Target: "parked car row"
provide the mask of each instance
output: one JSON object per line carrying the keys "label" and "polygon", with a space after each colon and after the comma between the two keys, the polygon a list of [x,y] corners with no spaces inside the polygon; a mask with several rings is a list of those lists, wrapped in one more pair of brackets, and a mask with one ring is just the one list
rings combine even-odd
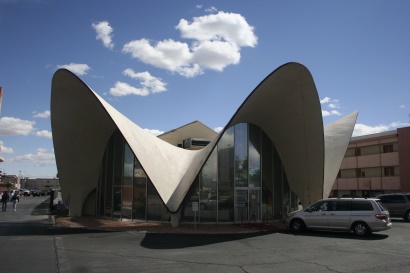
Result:
{"label": "parked car row", "polygon": [[50,194],[48,190],[39,190],[33,189],[35,190],[30,190],[24,189],[26,190],[20,190],[20,195],[29,196],[34,196],[32,197],[41,196],[45,196]]}
{"label": "parked car row", "polygon": [[301,210],[289,213],[285,223],[288,228],[294,232],[302,232],[307,229],[318,230],[345,231],[351,231],[358,236],[364,236],[374,232],[386,230],[392,228],[391,217],[401,217],[407,221],[410,221],[410,194],[387,194],[378,196],[378,198],[331,198],[321,200]]}

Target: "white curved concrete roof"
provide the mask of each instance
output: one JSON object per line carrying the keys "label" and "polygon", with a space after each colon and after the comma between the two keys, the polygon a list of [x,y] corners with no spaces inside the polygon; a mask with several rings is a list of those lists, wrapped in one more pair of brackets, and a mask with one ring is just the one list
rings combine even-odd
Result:
{"label": "white curved concrete roof", "polygon": [[353,132],[354,126],[356,122],[358,111],[354,111],[354,112],[345,117],[325,126],[324,128],[325,148],[325,167],[324,171],[323,194],[323,198],[328,198],[333,186],[336,177],[339,170],[351,137]]}
{"label": "white curved concrete roof", "polygon": [[225,129],[239,123],[252,123],[263,129],[275,145],[282,160],[291,189],[298,195],[304,205],[323,197],[324,148],[323,126],[319,98],[311,74],[302,64],[290,63],[280,67],[269,75],[248,97],[222,131],[205,148],[195,151],[185,150],[169,144],[143,130],[111,106],[73,74],[65,69],[58,70],[53,77],[51,103],[51,119],[56,159],[64,201],[70,202],[70,216],[81,215],[83,204],[89,193],[97,187],[102,160],[107,142],[117,127],[136,156],[165,204],[171,212],[176,212],[195,178],[219,140]]}

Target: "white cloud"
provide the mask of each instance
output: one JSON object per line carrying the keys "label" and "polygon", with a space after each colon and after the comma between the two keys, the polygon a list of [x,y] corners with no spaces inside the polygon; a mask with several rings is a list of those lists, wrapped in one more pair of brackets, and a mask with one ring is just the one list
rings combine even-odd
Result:
{"label": "white cloud", "polygon": [[165,86],[168,85],[160,79],[153,76],[147,71],[138,73],[131,69],[127,69],[123,71],[123,74],[132,78],[140,81],[140,83],[143,87],[143,89],[145,89],[150,93],[157,93],[162,92],[167,90]]}
{"label": "white cloud", "polygon": [[118,96],[135,95],[145,96],[149,95],[149,91],[143,88],[136,88],[126,83],[122,82],[116,82],[115,86],[112,89],[111,87],[109,93],[114,96]]}
{"label": "white cloud", "polygon": [[203,6],[199,4],[197,5],[196,6],[197,9],[201,9],[202,7]]}
{"label": "white cloud", "polygon": [[400,105],[399,108],[402,109],[406,108],[406,106],[404,105]]}
{"label": "white cloud", "polygon": [[50,131],[44,130],[40,130],[42,131],[38,131],[33,134],[37,136],[39,137],[42,137],[52,139],[52,133]]}
{"label": "white cloud", "polygon": [[0,153],[4,153],[11,154],[14,152],[13,149],[8,147],[4,146],[4,142],[0,140]]}
{"label": "white cloud", "polygon": [[18,163],[31,162],[35,164],[35,166],[55,165],[55,157],[54,153],[47,153],[47,149],[38,149],[36,153],[37,154],[31,154],[31,153],[23,155],[8,159],[7,162],[10,163]]}
{"label": "white cloud", "polygon": [[254,32],[254,28],[248,24],[246,20],[242,15],[233,13],[226,13],[221,11],[217,14],[212,14],[193,18],[193,22],[191,23],[182,18],[176,28],[181,31],[181,37],[189,39],[194,39],[200,41],[226,41],[232,44],[238,45],[239,47],[246,46],[254,47],[257,43],[257,38]]}
{"label": "white cloud", "polygon": [[152,46],[149,41],[145,39],[140,40],[135,40],[128,43],[123,47],[123,52],[129,53],[134,57],[147,64],[163,69],[178,73],[182,69],[188,69],[194,66],[191,64],[192,54],[187,44],[175,41],[171,39],[159,42]]}
{"label": "white cloud", "polygon": [[34,116],[32,117],[39,118],[46,118],[50,117],[50,112],[51,111],[47,110],[41,113],[33,112]]}
{"label": "white cloud", "polygon": [[330,111],[322,110],[322,117],[334,116],[335,115],[340,116],[341,114],[341,113],[335,110]]}
{"label": "white cloud", "polygon": [[164,133],[165,132],[160,130],[154,129],[147,129],[145,128],[144,130],[153,135],[156,136],[160,135]]}
{"label": "white cloud", "polygon": [[211,13],[215,13],[219,10],[218,9],[212,6],[212,7],[205,9],[206,12]]}
{"label": "white cloud", "polygon": [[9,117],[4,117],[0,118],[0,135],[6,136],[25,135],[29,135],[34,129],[35,122],[34,121],[22,120],[17,118]]}
{"label": "white cloud", "polygon": [[239,14],[219,12],[218,14],[212,14],[193,18],[192,24],[182,18],[176,27],[181,33],[181,37],[192,40],[191,46],[186,43],[167,39],[157,42],[152,42],[146,39],[135,40],[125,44],[122,51],[129,54],[144,63],[179,74],[186,77],[193,77],[203,73],[203,69],[208,69],[221,71],[228,65],[238,64],[240,60],[240,49],[245,46],[252,47],[256,46],[257,42],[257,38],[253,31],[253,27],[248,24],[244,17]]}
{"label": "white cloud", "polygon": [[218,127],[214,128],[214,131],[218,133],[222,131],[224,127]]}
{"label": "white cloud", "polygon": [[408,123],[398,122],[393,122],[387,125],[382,125],[384,124],[374,126],[370,126],[363,124],[356,124],[354,128],[353,135],[354,136],[360,136],[365,135],[378,133],[396,129],[397,128],[404,127],[409,125]]}
{"label": "white cloud", "polygon": [[[337,99],[332,99],[328,97],[323,98],[325,99],[320,100],[320,104],[322,105],[322,108],[326,107],[326,106],[331,109],[335,109],[340,108],[339,104]],[[331,111],[326,110],[322,110],[322,116],[325,117],[332,116],[337,115],[335,116],[340,116],[341,114],[339,111],[335,110],[329,110]]]}
{"label": "white cloud", "polygon": [[204,42],[193,48],[193,56],[192,61],[199,64],[203,67],[210,69],[219,71],[223,71],[226,66],[234,64],[238,64],[240,60],[240,55],[239,48],[235,45],[227,42],[215,41],[204,41]]}
{"label": "white cloud", "polygon": [[109,24],[109,22],[105,21],[100,21],[102,22],[93,23],[92,26],[95,30],[97,34],[96,39],[102,41],[104,46],[110,49],[112,49],[114,48],[114,44],[112,42],[112,35],[113,29]]}
{"label": "white cloud", "polygon": [[57,65],[58,68],[63,68],[67,69],[76,74],[81,76],[82,75],[86,75],[88,71],[88,70],[92,69],[86,64],[83,64],[71,63],[69,64],[61,65]]}
{"label": "white cloud", "polygon": [[331,98],[327,97],[323,98],[325,99],[320,100],[320,104],[325,104],[330,102],[331,100]]}

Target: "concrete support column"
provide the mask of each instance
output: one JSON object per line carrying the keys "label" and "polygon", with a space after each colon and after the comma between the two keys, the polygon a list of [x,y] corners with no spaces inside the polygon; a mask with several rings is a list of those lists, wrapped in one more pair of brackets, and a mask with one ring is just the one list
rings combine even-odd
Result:
{"label": "concrete support column", "polygon": [[176,211],[178,212],[172,213],[171,214],[171,226],[174,228],[178,227],[180,223],[180,210]]}

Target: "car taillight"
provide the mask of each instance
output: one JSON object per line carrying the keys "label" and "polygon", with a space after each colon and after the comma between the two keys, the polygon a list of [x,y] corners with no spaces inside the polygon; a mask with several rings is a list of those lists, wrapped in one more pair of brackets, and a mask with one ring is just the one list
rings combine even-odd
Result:
{"label": "car taillight", "polygon": [[377,214],[374,216],[378,219],[383,220],[387,220],[387,215],[385,214]]}

